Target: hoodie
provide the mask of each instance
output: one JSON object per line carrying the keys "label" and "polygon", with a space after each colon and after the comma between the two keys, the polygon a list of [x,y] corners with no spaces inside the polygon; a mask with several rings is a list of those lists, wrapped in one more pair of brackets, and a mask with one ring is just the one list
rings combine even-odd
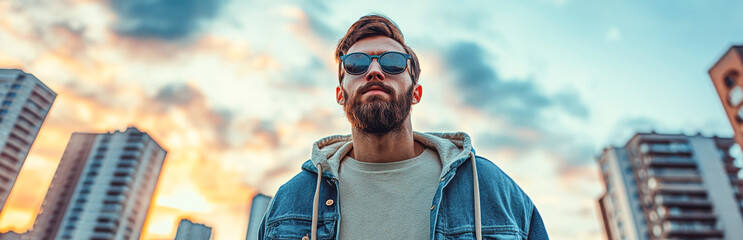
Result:
{"label": "hoodie", "polygon": [[[442,167],[439,184],[432,202],[430,218],[430,239],[548,239],[542,219],[533,203],[517,184],[492,162],[476,155],[468,135],[462,132],[452,133],[424,133],[414,132],[414,139],[429,149],[434,149],[439,155]],[[350,135],[336,135],[321,139],[313,144],[311,159],[302,164],[302,171],[280,188],[272,200],[259,228],[259,239],[337,239],[340,220],[340,208],[337,203],[338,197],[338,171],[342,160],[352,148],[352,139]]]}

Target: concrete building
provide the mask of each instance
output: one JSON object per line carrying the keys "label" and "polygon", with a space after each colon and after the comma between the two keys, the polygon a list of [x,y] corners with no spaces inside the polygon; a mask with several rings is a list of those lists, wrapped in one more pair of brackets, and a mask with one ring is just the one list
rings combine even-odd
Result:
{"label": "concrete building", "polygon": [[265,213],[272,198],[268,196],[259,193],[259,194],[254,197],[252,201],[251,208],[249,216],[248,228],[246,238],[248,240],[258,240],[258,230],[263,217]]}
{"label": "concrete building", "polygon": [[717,91],[723,107],[730,122],[735,132],[734,138],[739,145],[743,146],[743,115],[743,108],[740,107],[743,102],[743,46],[733,46],[715,63],[708,72],[715,88]]}
{"label": "concrete building", "polygon": [[733,159],[728,152],[734,142],[731,138],[705,137],[700,135],[690,136],[675,134],[639,133],[632,137],[624,147],[607,147],[597,159],[600,166],[602,179],[607,191],[599,197],[598,203],[606,238],[612,240],[701,239],[743,239],[743,199],[737,186],[741,183],[736,173],[741,169],[733,165]]}
{"label": "concrete building", "polygon": [[90,133],[73,133],[56,171],[32,230],[32,239],[53,239],[57,240],[78,239],[100,240],[115,239],[139,239],[165,157],[166,151],[149,136],[133,127],[128,127],[125,132],[118,131],[100,134]]}
{"label": "concrete building", "polygon": [[31,147],[56,97],[56,93],[32,75],[16,69],[0,69],[0,114],[0,210],[1,212]]}
{"label": "concrete building", "polygon": [[203,224],[194,223],[186,219],[182,219],[179,224],[176,235],[174,240],[212,240],[212,229],[209,227]]}
{"label": "concrete building", "polygon": [[[737,142],[739,146],[743,146],[743,107],[740,106],[743,101],[743,45],[741,46],[733,46],[718,60],[708,72],[719,97],[727,117],[731,124],[734,131],[733,139]],[[739,191],[743,191],[743,183],[738,186]]]}
{"label": "concrete building", "polygon": [[29,236],[28,232],[24,233],[18,233],[11,231],[7,231],[9,232],[1,233],[0,234],[0,240],[32,240]]}

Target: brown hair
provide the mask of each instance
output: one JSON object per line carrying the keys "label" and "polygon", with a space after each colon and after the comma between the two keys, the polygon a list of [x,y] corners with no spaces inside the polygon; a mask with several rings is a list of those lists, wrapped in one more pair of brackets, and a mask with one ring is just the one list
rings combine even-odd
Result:
{"label": "brown hair", "polygon": [[[411,48],[405,44],[403,34],[395,23],[389,19],[383,16],[375,14],[371,14],[362,17],[351,25],[344,37],[339,40],[335,53],[335,57],[336,61],[340,61],[339,57],[347,53],[348,49],[357,42],[365,38],[376,36],[384,36],[392,39],[401,44],[406,52],[412,58],[409,71],[413,84],[417,84],[420,73],[420,69],[417,56]],[[338,74],[340,83],[342,82],[343,74],[344,73],[339,62],[339,70]]]}

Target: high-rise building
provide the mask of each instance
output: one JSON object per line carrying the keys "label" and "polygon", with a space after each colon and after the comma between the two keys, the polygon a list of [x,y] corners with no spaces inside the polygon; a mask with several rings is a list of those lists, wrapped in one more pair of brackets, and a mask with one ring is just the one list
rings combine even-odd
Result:
{"label": "high-rise building", "polygon": [[165,157],[166,151],[148,135],[133,127],[128,127],[124,132],[118,131],[100,134],[90,133],[73,133],[64,152],[35,222],[31,233],[34,239],[52,239],[56,240],[77,239],[103,240],[114,239],[139,239]]}
{"label": "high-rise building", "polygon": [[705,137],[700,135],[688,136],[681,134],[661,134],[653,133],[636,133],[624,147],[609,147],[597,158],[606,192],[597,200],[603,223],[606,239],[612,240],[700,239],[728,240],[743,239],[743,198],[737,186],[741,183],[736,173],[741,169],[733,165],[734,158],[730,156],[729,151],[734,142],[731,138]]}
{"label": "high-rise building", "polygon": [[28,232],[24,233],[18,233],[11,231],[7,231],[9,232],[1,233],[0,234],[0,240],[31,240],[28,235]]}
{"label": "high-rise building", "polygon": [[[709,71],[710,77],[721,101],[723,107],[734,131],[733,139],[737,142],[739,146],[743,146],[743,108],[741,104],[743,101],[743,45],[731,47],[713,66]],[[743,192],[743,183],[738,185],[738,190]]]}
{"label": "high-rise building", "polygon": [[0,211],[2,210],[30,149],[56,97],[56,93],[32,75],[16,69],[0,69],[0,111]]}
{"label": "high-rise building", "polygon": [[212,229],[209,227],[203,224],[194,223],[187,219],[182,219],[179,224],[176,235],[174,240],[211,240],[212,236]]}
{"label": "high-rise building", "polygon": [[708,72],[715,88],[718,93],[720,99],[727,116],[733,128],[735,133],[733,137],[740,146],[743,146],[743,109],[740,104],[743,103],[743,46],[733,46],[714,64]]}
{"label": "high-rise building", "polygon": [[253,198],[250,211],[249,218],[247,234],[246,239],[249,240],[258,240],[258,232],[260,224],[272,198],[268,196],[259,193]]}

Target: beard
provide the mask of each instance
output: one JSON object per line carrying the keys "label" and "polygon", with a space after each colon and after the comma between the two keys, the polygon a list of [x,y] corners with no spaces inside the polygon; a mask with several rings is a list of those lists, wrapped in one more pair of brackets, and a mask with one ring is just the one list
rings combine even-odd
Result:
{"label": "beard", "polygon": [[[349,95],[347,91],[343,89],[344,96],[347,96],[349,101],[344,105],[344,110],[353,128],[359,130],[364,133],[378,135],[389,133],[401,129],[411,110],[412,96],[414,85],[411,85],[404,94],[398,95],[392,88],[377,81],[373,81],[358,89],[353,95]],[[389,101],[385,101],[382,97],[374,95],[368,98],[366,103],[361,102],[362,95],[368,89],[374,86],[380,87],[391,96]]]}

